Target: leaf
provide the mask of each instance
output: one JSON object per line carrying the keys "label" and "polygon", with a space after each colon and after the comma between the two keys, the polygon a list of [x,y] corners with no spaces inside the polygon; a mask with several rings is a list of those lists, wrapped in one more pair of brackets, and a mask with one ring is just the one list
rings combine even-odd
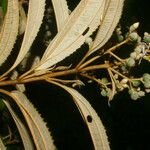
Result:
{"label": "leaf", "polygon": [[18,33],[19,19],[19,15],[18,0],[8,0],[7,12],[4,20],[2,28],[0,34],[0,65],[2,65],[7,58],[9,56],[12,49],[16,40],[17,35]]}
{"label": "leaf", "polygon": [[14,99],[17,104],[18,105],[26,120],[34,140],[35,144],[37,150],[50,150],[48,149],[54,150],[56,149],[53,143],[52,136],[51,138],[50,133],[47,128],[45,124],[39,114],[35,109],[33,106],[24,94],[18,91],[14,91],[10,94],[12,94],[15,99]]}
{"label": "leaf", "polygon": [[2,10],[3,8],[3,13],[5,16],[7,9],[7,0],[2,0],[1,2]]}
{"label": "leaf", "polygon": [[36,38],[38,32],[41,25],[44,14],[45,6],[45,0],[30,0],[29,3],[29,7],[27,19],[27,23],[25,33],[21,47],[20,51],[15,62],[11,68],[8,72],[9,72],[15,68],[23,59],[27,53],[29,51],[32,44],[35,39],[35,36]]}
{"label": "leaf", "polygon": [[20,16],[19,21],[19,33],[20,35],[24,33],[25,31],[27,22],[27,18],[23,7],[21,3],[19,3],[19,12]]}
{"label": "leaf", "polygon": [[4,144],[3,143],[2,139],[0,137],[0,150],[6,150],[6,148]]}
{"label": "leaf", "polygon": [[4,102],[13,118],[19,131],[20,135],[22,139],[25,150],[34,150],[34,147],[32,142],[32,138],[30,137],[28,132],[25,126],[24,125],[15,113],[14,111],[7,100],[4,100]]}
{"label": "leaf", "polygon": [[112,86],[112,90],[110,94],[109,92],[109,101],[111,101],[114,97],[117,92],[116,91],[116,87],[114,75],[112,73],[110,69],[108,69],[109,77],[110,75]]}
{"label": "leaf", "polygon": [[52,81],[47,81],[53,83],[61,87],[66,90],[66,91],[72,95],[74,101],[80,112],[82,116],[82,117],[87,125],[89,129],[95,149],[96,150],[110,150],[109,145],[109,143],[107,137],[106,132],[101,120],[100,119],[95,111],[87,100],[77,91],[71,88],[60,84]]}
{"label": "leaf", "polygon": [[117,25],[120,18],[122,12],[123,4],[124,0],[107,0],[106,5],[107,9],[106,7],[105,13],[103,17],[105,19],[103,19],[98,31],[97,35],[92,46],[92,53],[101,48],[108,40],[111,36],[116,26]]}
{"label": "leaf", "polygon": [[64,24],[66,20],[69,16],[69,10],[67,5],[67,1],[65,0],[60,0],[62,1],[58,0],[52,0],[52,2],[54,9],[56,18],[58,33],[64,25]]}
{"label": "leaf", "polygon": [[105,0],[82,0],[71,14],[67,20],[67,21],[62,29],[56,36],[50,44],[46,50],[43,56],[39,67],[36,68],[36,70],[40,70],[48,68],[55,64],[59,62],[74,52],[84,43],[86,38],[90,36],[96,29],[100,23],[100,16],[102,15],[105,3]]}

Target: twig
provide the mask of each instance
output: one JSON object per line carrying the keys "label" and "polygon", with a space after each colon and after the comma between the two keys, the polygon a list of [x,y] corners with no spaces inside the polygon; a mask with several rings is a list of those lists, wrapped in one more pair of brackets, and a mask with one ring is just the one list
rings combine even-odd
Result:
{"label": "twig", "polygon": [[80,69],[81,69],[90,64],[99,58],[101,56],[96,56],[94,57],[82,64],[79,68]]}
{"label": "twig", "polygon": [[124,60],[120,58],[116,55],[110,51],[109,54],[111,55],[118,60],[123,63],[124,63]]}
{"label": "twig", "polygon": [[130,80],[130,79],[119,72],[112,68],[109,68],[109,69],[123,78],[125,78],[129,80]]}
{"label": "twig", "polygon": [[130,40],[128,37],[127,39],[120,43],[112,47],[105,52],[104,55],[109,53],[117,49],[123,45],[129,42]]}
{"label": "twig", "polygon": [[102,82],[98,79],[93,76],[91,76],[87,74],[83,74],[81,73],[80,75],[94,81],[103,86],[106,88],[108,87]]}
{"label": "twig", "polygon": [[20,78],[22,79],[19,78],[15,80],[10,80],[2,81],[0,82],[0,86],[12,85],[21,84],[32,82],[38,81],[45,80],[45,78],[54,78],[59,76],[63,76],[71,74],[75,74],[87,71],[97,70],[107,68],[111,66],[108,64],[101,64],[99,65],[95,65],[83,68],[79,70],[76,69],[76,68],[68,70],[56,72],[51,72],[47,74],[43,74],[38,76],[35,76],[30,78],[24,79],[26,78]]}

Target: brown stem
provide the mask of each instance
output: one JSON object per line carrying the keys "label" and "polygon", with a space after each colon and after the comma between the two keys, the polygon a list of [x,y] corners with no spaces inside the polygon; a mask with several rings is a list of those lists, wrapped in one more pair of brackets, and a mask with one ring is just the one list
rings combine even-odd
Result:
{"label": "brown stem", "polygon": [[129,42],[130,40],[128,37],[127,39],[120,43],[114,46],[107,50],[104,54],[108,54],[113,51],[125,44]]}
{"label": "brown stem", "polygon": [[85,67],[93,62],[99,58],[101,56],[96,56],[94,57],[82,64],[79,68],[80,69]]}
{"label": "brown stem", "polygon": [[83,72],[86,71],[90,71],[95,70],[109,68],[110,66],[110,64],[99,64],[101,65],[97,65],[89,66],[80,70]]}
{"label": "brown stem", "polygon": [[48,74],[44,74],[39,76],[34,77],[36,76],[30,78],[24,79],[25,78],[19,79],[21,78],[14,80],[10,80],[2,81],[0,82],[0,86],[12,85],[21,84],[32,82],[38,81],[45,80],[45,78],[52,78],[60,76],[64,76],[66,75],[80,73],[82,72],[95,70],[102,69],[110,67],[110,65],[108,64],[102,64],[98,65],[95,65],[87,67],[84,68],[79,70],[75,68],[73,69],[62,71],[56,72],[52,72]]}
{"label": "brown stem", "polygon": [[124,63],[124,60],[119,57],[110,51],[109,54],[111,55],[119,61],[123,63]]}
{"label": "brown stem", "polygon": [[81,74],[81,76],[82,76],[89,79],[94,81],[106,88],[108,87],[102,82],[93,76],[92,76],[85,74]]}

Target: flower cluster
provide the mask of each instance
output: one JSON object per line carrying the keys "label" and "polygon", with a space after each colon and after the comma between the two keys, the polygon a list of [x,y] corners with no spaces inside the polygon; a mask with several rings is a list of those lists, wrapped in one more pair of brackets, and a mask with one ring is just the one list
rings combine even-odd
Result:
{"label": "flower cluster", "polygon": [[123,36],[120,28],[117,28],[116,30],[118,41],[123,43],[124,41],[128,41],[129,39],[129,44],[132,44],[134,47],[133,51],[128,55],[130,56],[124,59],[120,58],[116,53],[112,51],[110,53],[108,49],[109,56],[114,57],[114,65],[111,66],[113,67],[110,67],[108,72],[110,77],[110,80],[106,78],[103,78],[99,81],[101,81],[101,95],[104,96],[111,97],[118,93],[118,92],[123,90],[127,88],[130,95],[131,99],[136,100],[146,95],[144,94],[150,92],[150,75],[149,73],[145,73],[140,77],[137,78],[133,76],[135,76],[136,75],[131,73],[132,69],[132,68],[136,67],[141,64],[143,59],[148,60],[149,60],[150,44],[150,34],[149,34],[145,32],[143,38],[141,38],[138,34],[136,30],[138,28],[139,24],[140,23],[136,23],[132,25],[131,25],[129,29],[129,32],[124,36]]}

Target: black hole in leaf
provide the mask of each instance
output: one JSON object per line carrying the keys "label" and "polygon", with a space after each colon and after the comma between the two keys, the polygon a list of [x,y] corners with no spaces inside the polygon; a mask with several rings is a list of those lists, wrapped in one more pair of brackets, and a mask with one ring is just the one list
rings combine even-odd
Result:
{"label": "black hole in leaf", "polygon": [[83,36],[88,32],[90,28],[89,27],[87,28],[86,29],[82,34]]}
{"label": "black hole in leaf", "polygon": [[87,120],[90,124],[92,121],[92,116],[88,115],[87,118]]}

